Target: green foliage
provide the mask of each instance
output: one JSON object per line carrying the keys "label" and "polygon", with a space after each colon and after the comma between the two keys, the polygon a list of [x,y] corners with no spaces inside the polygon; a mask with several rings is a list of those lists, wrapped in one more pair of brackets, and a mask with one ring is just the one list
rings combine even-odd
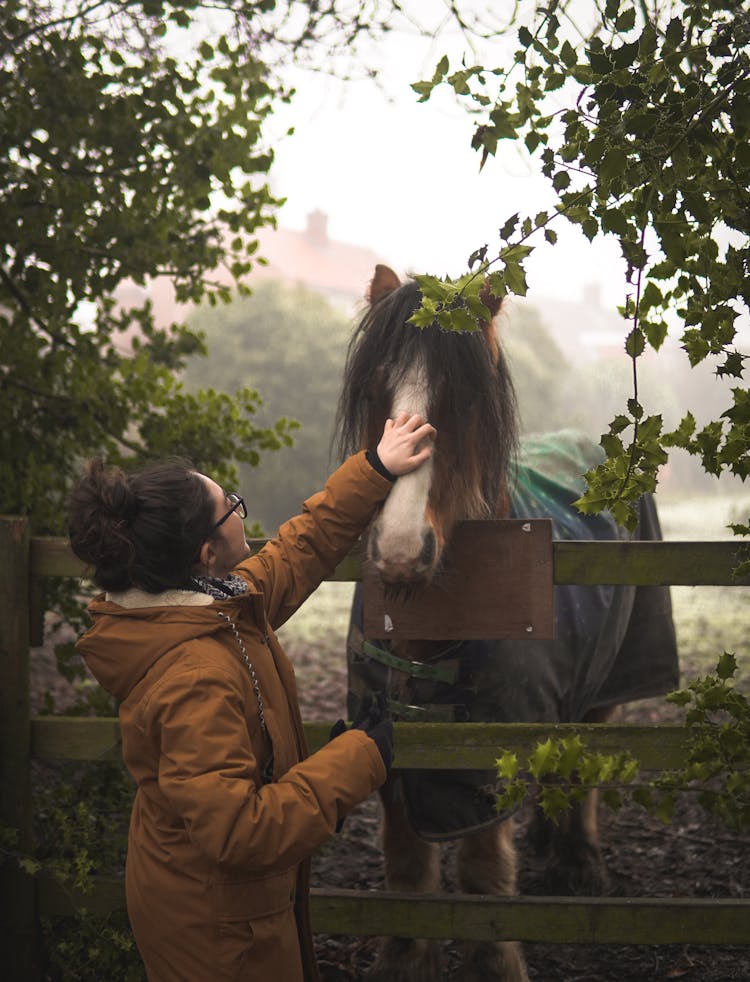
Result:
{"label": "green foliage", "polygon": [[[431,80],[413,85],[423,102],[439,84],[451,88],[478,117],[472,144],[484,160],[500,151],[503,140],[523,141],[558,196],[554,212],[525,217],[515,214],[500,227],[501,249],[492,258],[486,245],[469,259],[478,279],[489,278],[494,295],[526,291],[523,266],[532,236],[556,242],[551,223],[566,220],[578,226],[591,241],[597,234],[616,235],[628,267],[627,299],[622,311],[632,324],[625,346],[634,368],[647,345],[658,351],[666,336],[668,317],[678,317],[683,325],[682,343],[692,366],[710,358],[717,362],[717,374],[742,379],[745,355],[735,348],[736,320],[750,305],[748,266],[750,259],[750,12],[732,0],[634,6],[617,0],[585,9],[565,1],[550,5],[535,5],[527,23],[512,22],[518,36],[514,60],[506,69],[469,66],[452,73],[447,57],[441,59]],[[729,409],[695,433],[688,414],[672,433],[662,433],[658,415],[645,417],[635,389],[625,416],[615,421],[604,442],[609,460],[587,476],[588,488],[580,506],[589,511],[609,506],[628,527],[634,526],[633,504],[644,489],[653,486],[670,446],[698,455],[709,474],[727,470],[744,478],[750,470],[747,388],[737,386]],[[467,330],[466,313],[452,318],[453,295],[447,283],[435,309],[416,316],[436,315],[445,329]],[[630,426],[628,443],[619,435]]]}
{"label": "green foliage", "polygon": [[[304,499],[323,485],[334,463],[330,458],[332,431],[348,341],[352,328],[351,320],[319,294],[300,286],[290,287],[268,280],[253,288],[252,296],[239,298],[228,307],[202,307],[190,318],[190,325],[205,335],[209,357],[189,359],[185,374],[185,387],[190,391],[200,385],[226,389],[246,385],[263,390],[263,399],[257,410],[257,419],[264,425],[283,413],[285,448],[256,471],[245,466],[240,468],[240,481],[251,516],[272,534],[281,522],[298,513]],[[294,447],[285,437],[294,433]]]}
{"label": "green foliage", "polygon": [[686,688],[667,697],[669,701],[685,708],[686,723],[694,729],[685,766],[673,774],[664,774],[656,784],[657,790],[667,798],[686,788],[696,793],[701,806],[735,831],[746,831],[750,826],[750,700],[733,686],[738,662],[733,654],[725,651],[718,662],[715,672],[694,680]]}
{"label": "green foliage", "polygon": [[686,793],[694,794],[702,808],[734,831],[745,832],[750,828],[750,699],[733,686],[738,664],[733,654],[724,651],[713,673],[695,680],[667,697],[668,701],[685,709],[685,722],[690,731],[684,765],[674,770],[661,772],[653,780],[634,783],[639,775],[639,762],[628,753],[610,755],[589,752],[578,735],[537,744],[523,768],[513,752],[504,751],[495,763],[502,790],[497,799],[498,811],[516,806],[532,793],[537,793],[545,816],[554,819],[594,788],[601,790],[604,803],[614,810],[619,809],[627,798],[658,816],[667,824],[671,821],[677,796]]}
{"label": "green foliage", "polygon": [[37,846],[35,857],[47,874],[69,887],[85,893],[90,887],[92,874],[120,871],[124,857],[127,835],[127,820],[132,802],[133,785],[122,764],[90,763],[83,765],[64,765],[35,769],[33,777],[34,832]]}
{"label": "green foliage", "polygon": [[435,323],[443,330],[455,330],[469,333],[474,332],[491,319],[490,311],[480,297],[480,292],[483,286],[483,278],[468,274],[457,281],[444,280],[428,275],[417,275],[415,278],[422,292],[422,302],[420,308],[409,318],[410,322],[421,328],[427,327]]}
{"label": "green foliage", "polygon": [[[268,72],[240,31],[242,16],[255,8],[242,4],[211,42],[191,45],[186,30],[193,27],[201,5],[182,2],[95,3],[84,9],[65,2],[51,7],[36,0],[10,0],[0,11],[0,412],[0,512],[31,515],[34,532],[62,532],[65,492],[82,459],[97,452],[116,463],[177,453],[187,455],[222,481],[232,474],[232,459],[256,463],[260,452],[283,441],[285,427],[255,427],[256,393],[244,387],[233,396],[209,391],[187,396],[175,378],[186,357],[204,350],[200,336],[180,325],[157,330],[147,300],[127,303],[116,289],[127,283],[145,293],[150,277],[167,275],[181,301],[228,299],[229,289],[211,281],[210,272],[223,263],[238,277],[249,271],[256,243],[251,235],[276,206],[264,179],[272,158],[261,143],[261,127],[275,100],[286,95],[268,81]],[[172,55],[182,41],[183,57]]]}
{"label": "green foliage", "polygon": [[61,982],[102,982],[105,978],[122,982],[146,982],[146,975],[129,924],[125,910],[118,910],[106,916],[85,910],[72,917],[54,920],[46,919],[43,925],[44,936],[53,977]]}
{"label": "green foliage", "polygon": [[[643,418],[641,405],[634,399],[628,401],[629,415],[617,415],[610,425],[609,432],[602,435],[600,443],[608,456],[602,464],[586,473],[587,491],[575,504],[583,513],[594,514],[608,508],[620,524],[634,530],[638,521],[638,496],[656,489],[656,473],[659,467],[667,461],[667,454],[661,445],[662,419],[660,415]],[[621,433],[632,426],[632,440],[626,448]]]}
{"label": "green foliage", "polygon": [[[580,736],[575,735],[557,740],[550,739],[538,744],[529,756],[523,770],[515,754],[506,751],[497,762],[497,771],[503,789],[497,797],[497,806],[500,811],[519,804],[533,792],[537,793],[540,805],[546,817],[555,819],[574,804],[581,803],[592,787],[603,788],[603,799],[616,811],[622,803],[621,787],[634,781],[638,774],[638,763],[629,753],[609,755],[588,752]],[[514,775],[511,781],[506,780],[508,773]]]}
{"label": "green foliage", "polygon": [[106,979],[140,982],[146,978],[124,910],[105,915],[84,906],[95,875],[121,873],[123,865],[127,839],[127,820],[132,802],[133,785],[122,764],[88,763],[35,767],[33,774],[33,802],[35,851],[33,857],[19,848],[17,831],[0,828],[0,861],[16,863],[29,874],[38,878],[52,878],[67,891],[83,898],[83,904],[73,916],[44,919],[43,932],[51,977],[64,982],[97,982]]}

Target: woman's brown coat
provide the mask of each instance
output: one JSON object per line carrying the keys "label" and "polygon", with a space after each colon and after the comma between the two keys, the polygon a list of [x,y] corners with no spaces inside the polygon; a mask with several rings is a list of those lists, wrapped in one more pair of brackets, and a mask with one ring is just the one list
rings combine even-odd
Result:
{"label": "woman's brown coat", "polygon": [[77,645],[94,675],[119,700],[124,759],[138,786],[130,824],[126,877],[128,913],[150,982],[223,982],[268,978],[286,982],[314,982],[318,979],[308,915],[309,858],[347,812],[382,784],[387,774],[375,742],[361,730],[348,731],[307,757],[293,670],[274,633],[343,558],[391,487],[359,453],[332,475],[324,491],[306,501],[302,514],[283,525],[276,539],[234,571],[248,583],[248,593],[218,602],[205,594],[179,591],[156,595],[135,591],[91,602],[93,625]]}

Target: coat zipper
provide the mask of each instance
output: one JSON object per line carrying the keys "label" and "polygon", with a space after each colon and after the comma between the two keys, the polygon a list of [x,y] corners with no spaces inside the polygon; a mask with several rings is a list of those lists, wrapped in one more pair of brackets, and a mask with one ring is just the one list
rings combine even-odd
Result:
{"label": "coat zipper", "polygon": [[[244,644],[235,624],[230,617],[221,611],[216,611],[218,616],[226,621],[234,636],[240,651],[240,657],[249,672],[252,682],[254,692],[258,703],[260,726],[264,736],[268,737],[264,712],[264,705],[257,676],[253,665],[249,658]],[[264,644],[266,640],[264,637]]]}

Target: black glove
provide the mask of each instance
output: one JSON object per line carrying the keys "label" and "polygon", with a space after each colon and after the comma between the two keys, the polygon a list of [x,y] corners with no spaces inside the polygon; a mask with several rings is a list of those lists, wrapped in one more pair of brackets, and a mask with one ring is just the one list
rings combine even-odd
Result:
{"label": "black glove", "polygon": [[329,735],[329,741],[334,739],[346,731],[347,729],[346,722],[342,719],[338,719],[331,728]]}
{"label": "black glove", "polygon": [[363,700],[358,713],[352,725],[355,728],[364,730],[376,743],[387,772],[391,769],[393,758],[393,724],[387,717],[387,700],[384,693],[378,692],[370,695]]}
{"label": "black glove", "polygon": [[372,728],[358,727],[363,729],[375,742],[382,758],[386,771],[389,772],[392,765],[393,757],[393,723],[389,720],[383,720]]}
{"label": "black glove", "polygon": [[[361,729],[375,741],[387,771],[391,769],[393,758],[393,724],[387,717],[387,700],[385,694],[380,692],[370,694],[363,699],[358,712],[352,724],[352,729]],[[329,735],[329,740],[333,740],[347,730],[345,720],[339,719],[332,726]]]}

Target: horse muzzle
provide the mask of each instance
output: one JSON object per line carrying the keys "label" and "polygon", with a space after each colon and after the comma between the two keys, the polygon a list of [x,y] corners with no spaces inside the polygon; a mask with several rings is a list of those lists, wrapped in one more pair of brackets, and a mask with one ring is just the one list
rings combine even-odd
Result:
{"label": "horse muzzle", "polygon": [[398,590],[411,589],[426,584],[432,578],[437,562],[437,538],[433,529],[426,525],[421,533],[421,538],[407,541],[400,540],[395,537],[382,535],[377,523],[371,530],[368,541],[368,557],[376,569],[383,583]]}

